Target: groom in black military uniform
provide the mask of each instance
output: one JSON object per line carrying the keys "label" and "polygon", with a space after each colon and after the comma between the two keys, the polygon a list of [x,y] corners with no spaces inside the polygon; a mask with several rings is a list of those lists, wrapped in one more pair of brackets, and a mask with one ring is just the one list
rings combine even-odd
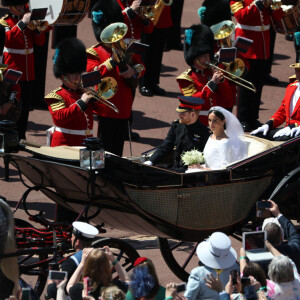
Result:
{"label": "groom in black military uniform", "polygon": [[182,96],[178,96],[180,103],[176,110],[179,114],[179,120],[173,121],[167,136],[164,141],[156,150],[149,160],[143,163],[146,165],[154,165],[164,158],[176,147],[174,155],[174,159],[172,169],[183,173],[187,168],[183,164],[181,160],[181,153],[195,149],[202,152],[209,137],[209,129],[199,121],[199,112],[201,109],[201,105],[205,102],[201,98]]}

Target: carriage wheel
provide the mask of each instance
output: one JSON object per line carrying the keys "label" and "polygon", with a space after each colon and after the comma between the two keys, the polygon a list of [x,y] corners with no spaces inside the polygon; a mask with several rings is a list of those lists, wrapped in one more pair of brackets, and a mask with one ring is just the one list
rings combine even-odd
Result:
{"label": "carriage wheel", "polygon": [[[185,282],[187,282],[189,276],[189,272],[195,267],[197,266],[198,260],[195,256],[196,249],[199,242],[187,242],[170,239],[162,238],[158,237],[158,242],[160,249],[162,255],[166,263],[173,273],[180,279]],[[182,259],[182,252],[187,253]],[[181,254],[179,258],[179,253]]]}
{"label": "carriage wheel", "polygon": [[[39,265],[40,266],[36,267],[34,265],[35,262],[41,262],[47,260],[48,255],[44,253],[41,253],[32,258],[30,255],[26,256],[26,255],[18,257],[20,277],[27,282],[31,284],[35,292],[40,296],[43,292],[47,281],[48,273],[47,271],[48,267],[47,263]],[[26,221],[21,219],[15,218],[15,226],[18,227],[30,227],[28,228],[34,227],[30,223]]]}
{"label": "carriage wheel", "polygon": [[[93,242],[92,246],[95,248],[101,248],[105,246],[109,246],[110,250],[119,261],[123,267],[127,272],[131,270],[136,259],[140,256],[134,247],[132,246],[127,242],[123,240],[115,238],[103,238],[94,242]],[[115,274],[114,279],[118,276]]]}

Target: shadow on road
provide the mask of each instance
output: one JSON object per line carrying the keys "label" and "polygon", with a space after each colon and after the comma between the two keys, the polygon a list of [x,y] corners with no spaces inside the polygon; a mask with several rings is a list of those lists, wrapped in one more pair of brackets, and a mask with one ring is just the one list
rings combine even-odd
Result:
{"label": "shadow on road", "polygon": [[169,127],[170,125],[169,123],[156,119],[145,116],[145,113],[141,111],[133,111],[133,121],[132,128],[138,130],[143,130],[160,128]]}

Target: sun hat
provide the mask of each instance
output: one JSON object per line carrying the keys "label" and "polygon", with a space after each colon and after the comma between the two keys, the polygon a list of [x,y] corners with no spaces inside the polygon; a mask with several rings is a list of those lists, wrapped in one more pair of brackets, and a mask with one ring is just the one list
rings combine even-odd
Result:
{"label": "sun hat", "polygon": [[237,257],[237,253],[231,246],[231,241],[228,236],[221,232],[215,232],[206,240],[200,243],[197,248],[197,255],[200,261],[205,265],[211,268],[216,269],[225,269],[233,266],[236,261]]}

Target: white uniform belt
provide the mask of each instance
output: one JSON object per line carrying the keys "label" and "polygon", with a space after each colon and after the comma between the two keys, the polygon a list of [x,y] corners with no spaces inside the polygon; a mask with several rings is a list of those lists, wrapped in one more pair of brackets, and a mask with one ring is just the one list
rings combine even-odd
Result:
{"label": "white uniform belt", "polygon": [[4,52],[6,52],[14,54],[22,54],[24,55],[33,53],[33,48],[25,49],[15,49],[4,47],[3,53]]}
{"label": "white uniform belt", "polygon": [[270,29],[270,25],[258,26],[251,26],[245,25],[238,23],[237,22],[236,28],[239,28],[245,30],[256,31],[260,32],[262,31],[266,31]]}
{"label": "white uniform belt", "polygon": [[200,110],[199,115],[203,115],[207,116],[207,115],[209,111],[207,110],[203,111],[205,110]]}
{"label": "white uniform belt", "polygon": [[75,135],[93,135],[92,130],[75,130],[63,128],[55,126],[55,131],[57,131],[68,134]]}

